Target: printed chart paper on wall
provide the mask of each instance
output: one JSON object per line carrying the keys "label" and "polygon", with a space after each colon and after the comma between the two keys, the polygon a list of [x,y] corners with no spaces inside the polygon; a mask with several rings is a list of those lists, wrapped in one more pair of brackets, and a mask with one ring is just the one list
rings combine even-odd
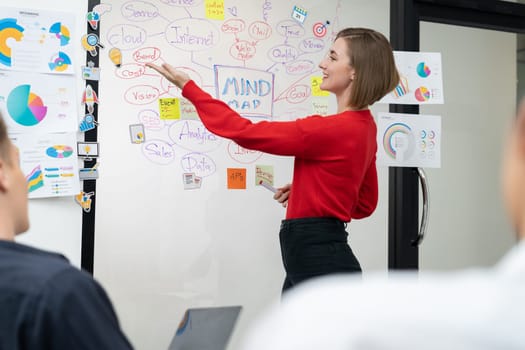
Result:
{"label": "printed chart paper on wall", "polygon": [[378,145],[378,153],[377,160],[379,165],[402,167],[422,167],[439,168],[441,165],[441,117],[436,116],[388,113],[379,113],[377,125],[378,129],[377,141]]}
{"label": "printed chart paper on wall", "polygon": [[77,107],[75,94],[74,57],[75,46],[71,39],[73,35],[74,15],[59,12],[0,7],[0,109],[9,129],[10,137],[20,149],[21,166],[26,176],[30,198],[74,195],[79,192],[78,165],[76,154]]}
{"label": "printed chart paper on wall", "polygon": [[414,52],[394,51],[394,56],[400,76],[400,83],[393,91],[380,100],[380,103],[401,104],[444,104],[442,73],[441,53],[436,53]]}

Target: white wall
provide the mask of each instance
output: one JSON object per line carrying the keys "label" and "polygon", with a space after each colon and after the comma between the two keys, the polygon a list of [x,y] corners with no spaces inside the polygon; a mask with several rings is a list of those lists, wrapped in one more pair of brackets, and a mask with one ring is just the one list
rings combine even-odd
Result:
{"label": "white wall", "polygon": [[423,243],[420,256],[422,269],[451,269],[481,265],[485,266],[494,264],[509,248],[515,241],[514,233],[507,220],[500,193],[500,165],[503,143],[509,122],[515,116],[516,92],[516,34],[430,23],[421,23],[421,51],[442,51],[445,104],[441,106],[425,106],[421,108],[421,114],[436,114],[442,116],[442,169],[427,169],[430,186],[430,211],[428,235]]}
{"label": "white wall", "polygon": [[[27,233],[16,238],[18,242],[61,253],[69,259],[72,264],[80,268],[81,260],[81,242],[82,210],[72,197],[64,197],[48,199],[30,199],[29,204],[29,210],[31,227]],[[78,64],[75,68],[78,79],[77,89],[79,116],[82,110],[79,104],[82,88],[85,83],[80,77],[80,66],[86,64],[85,53],[80,46],[80,38],[86,30],[85,16],[87,12],[87,1],[79,0],[62,1],[58,0],[48,0],[44,1],[38,0],[2,0],[0,6],[16,7],[20,8],[57,11],[71,13],[76,19],[76,24],[74,36],[71,41],[79,44],[75,57]]]}

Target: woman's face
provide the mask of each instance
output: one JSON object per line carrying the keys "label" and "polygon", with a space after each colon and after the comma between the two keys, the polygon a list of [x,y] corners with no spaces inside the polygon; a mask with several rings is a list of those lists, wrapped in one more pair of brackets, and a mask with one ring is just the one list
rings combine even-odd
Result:
{"label": "woman's face", "polygon": [[350,65],[350,59],[348,55],[348,50],[347,45],[344,39],[338,38],[333,44],[328,53],[319,64],[319,68],[322,70],[323,78],[320,88],[323,90],[329,91],[337,95],[350,92],[351,82],[353,81],[355,74],[355,70]]}

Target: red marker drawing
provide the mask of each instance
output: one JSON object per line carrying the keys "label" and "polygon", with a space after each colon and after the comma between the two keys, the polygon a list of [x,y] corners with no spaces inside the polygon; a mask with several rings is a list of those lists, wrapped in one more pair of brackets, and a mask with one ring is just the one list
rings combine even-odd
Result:
{"label": "red marker drawing", "polygon": [[267,183],[262,180],[260,180],[259,183],[259,185],[261,185],[267,189],[273,192],[274,193],[278,192],[277,191],[277,189],[271,185]]}

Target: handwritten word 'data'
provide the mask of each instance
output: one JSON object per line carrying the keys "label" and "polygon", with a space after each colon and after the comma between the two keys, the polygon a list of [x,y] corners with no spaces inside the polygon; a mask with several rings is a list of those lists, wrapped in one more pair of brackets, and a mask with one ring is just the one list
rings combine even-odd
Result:
{"label": "handwritten word 'data'", "polygon": [[146,158],[153,162],[157,164],[166,165],[171,163],[175,158],[175,153],[171,145],[161,140],[151,140],[143,144],[143,152]]}
{"label": "handwritten word 'data'", "polygon": [[215,162],[211,158],[204,154],[198,153],[191,153],[182,157],[181,164],[183,171],[189,173],[193,172],[196,175],[202,177],[206,177],[215,173],[216,169]]}
{"label": "handwritten word 'data'", "polygon": [[153,47],[144,47],[146,48],[142,48],[135,51],[132,56],[135,61],[139,63],[146,63],[153,62],[160,58],[161,54],[161,53],[160,49]]}
{"label": "handwritten word 'data'", "polygon": [[159,16],[159,12],[158,8],[154,5],[150,3],[142,1],[131,1],[124,4],[121,9],[122,16],[128,20],[133,21],[147,21],[155,18]]}

